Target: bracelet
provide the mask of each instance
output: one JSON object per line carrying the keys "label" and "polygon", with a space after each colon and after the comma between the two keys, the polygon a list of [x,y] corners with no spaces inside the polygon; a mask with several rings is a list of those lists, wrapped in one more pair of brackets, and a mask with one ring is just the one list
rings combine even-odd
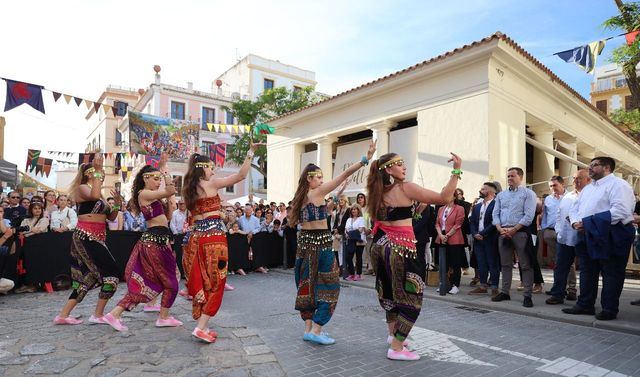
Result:
{"label": "bracelet", "polygon": [[247,152],[247,157],[249,158],[253,158],[254,156],[254,152],[251,150],[249,150],[248,154]]}
{"label": "bracelet", "polygon": [[458,169],[454,169],[451,171],[452,177],[454,176],[461,180],[461,175],[463,174],[462,170]]}
{"label": "bracelet", "polygon": [[118,205],[113,205],[112,207],[111,205],[111,210],[113,211],[120,210],[121,207]]}
{"label": "bracelet", "polygon": [[367,166],[369,164],[369,160],[366,156],[362,156],[360,162],[365,166]]}

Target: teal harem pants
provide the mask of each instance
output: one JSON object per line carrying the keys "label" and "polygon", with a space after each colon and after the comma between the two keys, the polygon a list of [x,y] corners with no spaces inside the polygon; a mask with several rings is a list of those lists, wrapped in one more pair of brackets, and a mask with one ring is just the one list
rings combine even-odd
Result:
{"label": "teal harem pants", "polygon": [[387,233],[378,229],[374,236],[373,244],[370,251],[372,264],[376,275],[376,289],[381,307],[385,310],[387,323],[396,323],[394,337],[400,341],[404,341],[409,334],[421,311],[424,290],[426,286],[424,282],[424,278],[426,271],[426,266],[422,265],[415,256],[403,255],[395,250],[397,246],[389,239]]}
{"label": "teal harem pants", "polygon": [[299,310],[303,320],[311,320],[318,325],[322,326],[329,322],[337,304],[340,289],[339,278],[339,268],[332,249],[332,236],[328,230],[301,230],[299,234],[295,265],[295,278],[297,290],[295,309]]}

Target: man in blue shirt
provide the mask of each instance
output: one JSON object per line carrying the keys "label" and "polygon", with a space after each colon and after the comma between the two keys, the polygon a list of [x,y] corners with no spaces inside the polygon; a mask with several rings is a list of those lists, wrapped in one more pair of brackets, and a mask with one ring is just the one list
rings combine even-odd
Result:
{"label": "man in blue shirt", "polygon": [[[246,203],[244,210],[244,215],[238,218],[238,223],[241,230],[247,233],[247,238],[250,245],[249,254],[249,259],[254,260],[253,250],[251,247],[251,242],[253,235],[259,232],[261,227],[259,219],[253,215],[254,208],[250,203]],[[263,266],[259,266],[255,271],[266,273],[267,269]]]}
{"label": "man in blue shirt", "polygon": [[[560,203],[566,192],[564,185],[564,179],[560,176],[552,176],[549,181],[550,194],[544,200],[542,214],[538,230],[541,234],[545,244],[547,245],[547,259],[551,261],[555,261],[557,244],[557,237],[555,229],[557,214]],[[542,242],[538,244],[542,247]],[[572,288],[575,289],[575,283]]]}
{"label": "man in blue shirt", "polygon": [[500,256],[501,270],[503,280],[501,292],[492,297],[492,301],[510,300],[510,291],[512,280],[513,258],[513,251],[517,253],[522,273],[522,278],[524,289],[523,307],[532,307],[533,303],[531,298],[533,283],[532,256],[527,248],[532,247],[528,228],[534,219],[536,208],[537,198],[534,192],[522,185],[524,173],[520,167],[512,167],[507,170],[507,179],[508,189],[503,191],[496,197],[493,212],[493,222],[498,232],[498,248]]}

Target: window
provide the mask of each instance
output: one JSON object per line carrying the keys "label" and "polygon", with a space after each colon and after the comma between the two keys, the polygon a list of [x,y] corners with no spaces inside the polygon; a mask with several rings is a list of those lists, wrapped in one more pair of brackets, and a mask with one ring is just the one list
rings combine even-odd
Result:
{"label": "window", "polygon": [[182,189],[183,177],[180,175],[174,175],[171,177],[173,177],[175,184],[176,193],[179,195],[181,193]]}
{"label": "window", "polygon": [[602,112],[606,114],[607,114],[608,107],[607,104],[607,100],[599,100],[601,101],[596,101],[596,108]]}
{"label": "window", "polygon": [[233,113],[229,111],[226,111],[226,119],[225,123],[228,124],[234,124],[234,120]]}
{"label": "window", "polygon": [[227,186],[225,189],[225,193],[227,193],[231,194],[235,193],[234,187],[233,185],[231,186]]}
{"label": "window", "polygon": [[202,142],[201,150],[203,155],[210,156],[209,151],[211,146],[215,146],[215,143],[211,142],[203,141]]}
{"label": "window", "polygon": [[630,94],[629,96],[625,96],[625,110],[628,111],[633,110],[634,108],[633,104],[632,97]]}
{"label": "window", "polygon": [[268,79],[264,79],[264,89],[265,93],[266,91],[274,88],[274,80]]}
{"label": "window", "polygon": [[116,116],[124,117],[127,113],[127,111],[128,103],[120,101],[114,101],[114,106],[116,109]]}
{"label": "window", "polygon": [[117,128],[115,131],[115,144],[118,145],[122,145],[122,134]]}
{"label": "window", "polygon": [[623,77],[619,78],[616,78],[615,81],[615,87],[618,88],[626,86],[626,79]]}
{"label": "window", "polygon": [[171,117],[172,119],[185,120],[185,104],[179,102],[171,101]]}
{"label": "window", "polygon": [[203,107],[202,110],[202,122],[201,126],[202,130],[208,130],[207,123],[215,123],[215,109],[211,108]]}

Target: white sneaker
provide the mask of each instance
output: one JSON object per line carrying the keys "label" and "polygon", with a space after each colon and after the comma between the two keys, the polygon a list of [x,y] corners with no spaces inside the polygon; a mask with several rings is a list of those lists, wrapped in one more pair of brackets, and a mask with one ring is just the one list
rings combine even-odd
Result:
{"label": "white sneaker", "polygon": [[451,290],[447,293],[452,294],[454,295],[459,293],[459,288],[455,286],[452,286]]}
{"label": "white sneaker", "polygon": [[14,283],[12,280],[4,278],[0,278],[0,294],[5,294],[14,288]]}

